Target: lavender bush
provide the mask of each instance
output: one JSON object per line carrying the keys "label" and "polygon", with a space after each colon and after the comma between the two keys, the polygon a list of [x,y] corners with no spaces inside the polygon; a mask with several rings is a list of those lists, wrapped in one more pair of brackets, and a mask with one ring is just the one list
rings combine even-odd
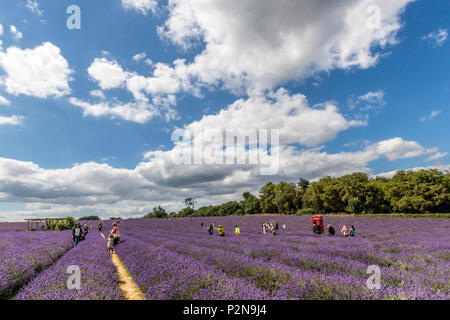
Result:
{"label": "lavender bush", "polygon": [[22,285],[46,267],[54,262],[70,248],[72,247],[72,243],[69,232],[56,232],[50,231],[48,232],[0,232],[0,297],[7,297],[14,293],[15,289]]}
{"label": "lavender bush", "polygon": [[[310,216],[248,216],[244,217],[214,217],[204,218],[124,220],[120,222],[121,242],[115,249],[147,299],[411,299],[450,299],[450,219],[427,219],[355,217],[324,217],[325,224],[332,223],[338,233],[334,237],[312,234]],[[97,231],[90,232],[86,240],[67,252],[53,266],[41,271],[71,247],[70,232],[4,232],[0,231],[0,292],[7,295],[15,288],[29,281],[19,292],[15,299],[122,299],[115,268],[106,249],[105,241]],[[67,288],[67,268],[71,265],[78,265],[81,270],[81,290]],[[367,288],[367,267],[377,265],[381,271],[381,289]],[[262,221],[278,221],[280,228],[277,235],[263,234]],[[212,221],[225,227],[225,237],[219,237],[216,230],[212,236],[207,233],[207,228]],[[343,224],[356,226],[357,237],[344,237],[339,232]],[[237,223],[242,233],[237,237],[233,231]]]}
{"label": "lavender bush", "polygon": [[[173,299],[173,295],[167,294],[181,287],[185,298],[199,298],[198,294],[190,289],[189,283],[199,281],[203,277],[192,271],[189,277],[178,270],[178,265],[186,266],[184,270],[201,270],[214,276],[221,276],[229,286],[225,289],[218,284],[205,287],[202,298],[217,299],[214,289],[225,293],[242,290],[243,285],[259,295],[254,297],[244,294],[245,298],[292,299],[449,299],[450,258],[448,253],[450,248],[449,219],[405,219],[350,217],[325,217],[325,224],[332,223],[338,232],[338,236],[316,235],[311,232],[311,217],[252,217],[220,217],[164,220],[158,219],[121,222],[121,230],[126,244],[119,246],[118,252],[143,290],[147,292],[147,297],[159,299]],[[368,277],[367,270],[368,265],[378,265],[381,270],[381,290],[368,289],[366,283]],[[226,232],[226,238],[208,235],[206,229],[212,221],[224,225]],[[261,222],[276,219],[280,227],[278,235],[263,234]],[[343,224],[353,224],[357,229],[357,237],[342,237],[339,232]],[[241,236],[234,236],[234,227],[238,223],[241,228]],[[168,288],[165,283],[171,283],[179,273],[178,284]],[[166,260],[165,256],[177,254],[175,260]],[[246,281],[236,286],[232,281]],[[280,228],[285,222],[287,230]],[[234,299],[243,298],[237,294]]]}
{"label": "lavender bush", "polygon": [[[18,294],[14,299],[19,300],[118,300],[122,298],[122,294],[119,288],[119,284],[115,268],[111,261],[111,257],[107,251],[104,239],[96,232],[90,232],[84,241],[66,253],[58,262],[42,272],[28,284],[20,290]],[[74,265],[80,267],[81,277],[81,284],[80,289],[70,289],[67,285],[67,281],[70,275],[67,273],[68,267]]]}

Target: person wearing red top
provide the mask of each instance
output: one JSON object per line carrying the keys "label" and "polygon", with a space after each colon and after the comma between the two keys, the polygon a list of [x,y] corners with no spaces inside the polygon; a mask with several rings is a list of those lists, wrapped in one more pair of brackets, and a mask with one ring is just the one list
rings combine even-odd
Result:
{"label": "person wearing red top", "polygon": [[118,245],[117,244],[120,240],[120,230],[119,230],[117,222],[115,222],[112,224],[113,228],[109,234],[114,236],[114,245]]}

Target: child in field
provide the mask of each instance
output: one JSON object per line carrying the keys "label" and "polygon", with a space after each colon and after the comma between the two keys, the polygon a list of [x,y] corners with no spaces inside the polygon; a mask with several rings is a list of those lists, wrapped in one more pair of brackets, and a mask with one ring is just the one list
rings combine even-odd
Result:
{"label": "child in field", "polygon": [[240,227],[237,225],[236,224],[235,231],[236,236],[239,236],[240,234]]}
{"label": "child in field", "polygon": [[111,233],[107,239],[107,244],[108,252],[110,253],[114,253],[114,237]]}

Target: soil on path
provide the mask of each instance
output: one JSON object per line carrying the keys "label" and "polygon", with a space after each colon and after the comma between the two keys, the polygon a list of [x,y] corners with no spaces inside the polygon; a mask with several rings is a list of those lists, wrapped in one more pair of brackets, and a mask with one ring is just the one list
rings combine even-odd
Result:
{"label": "soil on path", "polygon": [[[124,295],[124,300],[146,300],[142,292],[134,281],[132,277],[116,253],[111,254],[113,264],[114,264],[117,270],[120,285],[119,286]],[[105,235],[101,231],[101,236],[106,239]]]}
{"label": "soil on path", "polygon": [[124,300],[146,300],[142,292],[134,281],[132,277],[116,253],[111,254],[113,264],[114,264],[117,270],[120,285],[119,286],[120,290],[124,293]]}

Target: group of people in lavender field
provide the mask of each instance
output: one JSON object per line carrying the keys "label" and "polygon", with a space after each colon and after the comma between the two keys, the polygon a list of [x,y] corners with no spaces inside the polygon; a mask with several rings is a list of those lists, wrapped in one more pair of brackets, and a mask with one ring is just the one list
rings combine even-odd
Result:
{"label": "group of people in lavender field", "polygon": [[[110,253],[115,253],[115,247],[120,241],[120,231],[117,222],[113,222],[111,230],[107,238],[102,233],[103,226],[101,221],[98,221],[97,228],[99,232],[106,240],[107,248]],[[84,240],[89,231],[93,227],[91,223],[90,227],[85,224],[81,225],[81,223],[77,222],[72,230],[72,238],[75,247],[80,241]]]}
{"label": "group of people in lavender field", "polygon": [[[278,222],[274,221],[272,222],[263,222],[262,225],[263,230],[263,234],[270,233],[277,236],[277,231],[279,230],[279,226]],[[215,228],[218,232],[218,236],[225,237],[225,231],[222,225],[218,225],[216,228],[216,223],[213,221],[207,229],[209,235],[213,235]],[[353,224],[349,226],[343,225],[341,232],[344,237],[356,237],[356,230]],[[327,224],[327,231],[329,236],[335,236],[336,232],[335,228],[331,224]],[[318,223],[314,223],[312,229],[313,233],[318,234],[322,234],[322,229]],[[235,225],[235,235],[238,236],[240,235],[240,229],[239,225]],[[283,230],[287,230],[286,224],[282,224]],[[199,225],[203,228],[204,226],[203,222]]]}
{"label": "group of people in lavender field", "polygon": [[[351,236],[352,237],[356,236],[356,231],[354,225],[350,225],[350,227],[343,225],[341,232],[343,236],[347,237]],[[315,221],[312,228],[313,233],[317,234],[321,234],[322,232],[321,226]],[[336,232],[335,228],[330,224],[328,224],[327,227],[327,231],[329,236],[335,236]]]}
{"label": "group of people in lavender field", "polygon": [[91,228],[92,228],[92,226],[91,224],[89,228],[86,224],[81,225],[80,223],[76,223],[73,229],[72,230],[72,238],[75,246],[81,241],[85,240],[86,236]]}

